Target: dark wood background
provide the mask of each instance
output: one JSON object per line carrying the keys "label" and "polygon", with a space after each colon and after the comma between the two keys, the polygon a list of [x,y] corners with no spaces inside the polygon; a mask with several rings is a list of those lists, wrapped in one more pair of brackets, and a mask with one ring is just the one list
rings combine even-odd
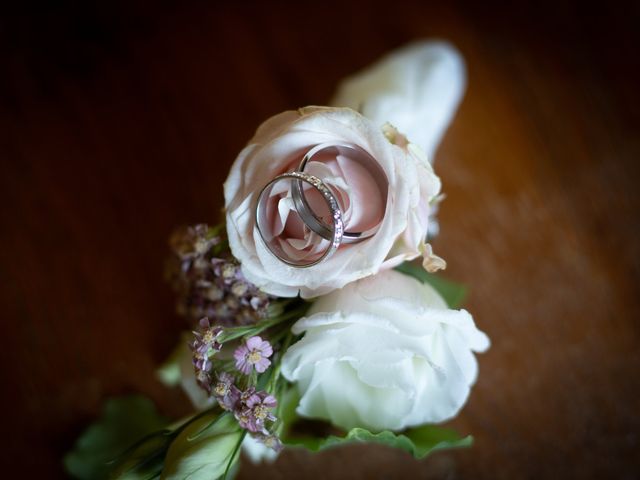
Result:
{"label": "dark wood background", "polygon": [[313,457],[300,452],[287,453],[270,468],[243,467],[240,479],[317,478],[346,479],[439,478],[453,479],[640,478],[640,289],[640,215],[640,101],[638,7],[608,1],[590,9],[585,2],[521,3],[507,7],[483,2],[458,2],[442,7],[420,2],[325,1],[321,2],[233,1],[215,3],[157,2],[150,8],[137,3],[50,2],[49,6],[24,4],[4,9],[0,31],[0,220],[2,440],[2,478],[63,478],[60,458],[110,395],[139,391],[151,396],[166,415],[177,416],[189,410],[183,394],[165,389],[154,379],[153,370],[171,350],[185,325],[173,312],[173,296],[161,277],[168,233],[179,224],[217,221],[222,203],[221,185],[234,158],[260,122],[281,110],[327,102],[338,80],[410,40],[436,36],[454,41],[468,61],[469,87],[464,102],[437,155],[436,165],[448,196],[441,213],[442,232],[435,247],[449,262],[448,276],[471,286],[467,307],[494,342],[490,351],[479,358],[481,374],[467,406],[451,425],[477,439],[473,449],[439,454],[419,463],[400,452],[368,447],[337,450]]}

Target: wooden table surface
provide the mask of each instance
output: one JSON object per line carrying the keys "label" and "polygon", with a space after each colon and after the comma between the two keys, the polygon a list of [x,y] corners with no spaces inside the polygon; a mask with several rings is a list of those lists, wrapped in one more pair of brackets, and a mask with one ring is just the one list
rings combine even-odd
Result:
{"label": "wooden table surface", "polygon": [[180,392],[167,390],[154,379],[154,369],[172,349],[185,323],[173,313],[173,295],[161,276],[168,235],[177,224],[217,221],[222,203],[222,183],[235,156],[261,121],[282,110],[327,102],[338,80],[412,39],[435,37],[450,39],[468,61],[469,87],[459,112],[435,159],[448,197],[441,211],[441,232],[435,247],[449,262],[448,276],[471,286],[467,307],[494,344],[480,359],[480,376],[466,408],[450,425],[477,438],[473,449],[439,453],[420,463],[397,451],[368,447],[334,450],[315,457],[300,452],[288,453],[267,469],[245,465],[239,478],[424,479],[640,478],[640,250],[637,237],[640,232],[640,101],[638,7],[602,3],[592,10],[582,3],[517,4],[506,8],[468,1],[437,7],[420,1],[380,4],[360,1],[290,2],[160,2],[150,10],[134,3],[51,2],[57,6],[19,5],[0,15],[0,192],[0,293],[2,353],[2,478],[64,478],[60,458],[108,396],[138,391],[151,396],[165,415],[178,416],[188,411],[188,402]]}

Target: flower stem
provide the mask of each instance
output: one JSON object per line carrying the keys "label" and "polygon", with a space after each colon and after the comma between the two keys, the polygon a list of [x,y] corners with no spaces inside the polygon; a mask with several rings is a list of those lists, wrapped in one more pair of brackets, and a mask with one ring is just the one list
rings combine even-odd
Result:
{"label": "flower stem", "polygon": [[229,328],[226,329],[220,334],[218,342],[222,343],[246,336],[254,336],[269,328],[287,321],[300,318],[305,313],[308,308],[308,304],[304,304],[299,307],[273,318],[265,320],[255,325]]}

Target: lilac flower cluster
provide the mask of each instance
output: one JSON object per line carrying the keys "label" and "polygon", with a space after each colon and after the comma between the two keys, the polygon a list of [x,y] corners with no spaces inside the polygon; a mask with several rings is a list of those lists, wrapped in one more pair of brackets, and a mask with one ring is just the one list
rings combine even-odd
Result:
{"label": "lilac flower cluster", "polygon": [[214,230],[203,224],[178,229],[169,240],[174,254],[168,264],[167,275],[178,297],[177,309],[178,313],[194,321],[207,316],[217,324],[229,326],[253,324],[266,316],[270,298],[245,279],[236,261],[234,260],[220,236],[216,235]]}
{"label": "lilac flower cluster", "polygon": [[258,336],[249,337],[236,348],[234,353],[235,371],[232,373],[224,369],[224,361],[215,359],[215,355],[223,348],[219,340],[224,329],[211,324],[206,317],[199,322],[200,329],[194,333],[195,339],[190,345],[193,355],[193,363],[198,383],[207,393],[215,398],[222,409],[233,414],[241,427],[246,430],[255,438],[267,446],[277,451],[282,449],[282,443],[274,432],[273,426],[277,419],[273,412],[277,405],[277,399],[267,391],[256,389],[256,373],[264,373],[272,363],[269,359],[273,353],[273,348],[270,343]]}

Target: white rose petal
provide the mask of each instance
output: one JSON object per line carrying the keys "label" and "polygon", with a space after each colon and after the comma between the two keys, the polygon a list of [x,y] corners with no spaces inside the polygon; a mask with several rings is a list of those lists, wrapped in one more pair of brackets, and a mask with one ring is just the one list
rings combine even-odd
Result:
{"label": "white rose petal", "polygon": [[414,142],[422,147],[431,161],[437,147],[457,108],[466,87],[466,74],[464,62],[459,52],[449,43],[442,41],[419,41],[394,51],[360,72],[342,81],[331,105],[351,107],[358,110],[380,126],[388,122],[394,125]]}

